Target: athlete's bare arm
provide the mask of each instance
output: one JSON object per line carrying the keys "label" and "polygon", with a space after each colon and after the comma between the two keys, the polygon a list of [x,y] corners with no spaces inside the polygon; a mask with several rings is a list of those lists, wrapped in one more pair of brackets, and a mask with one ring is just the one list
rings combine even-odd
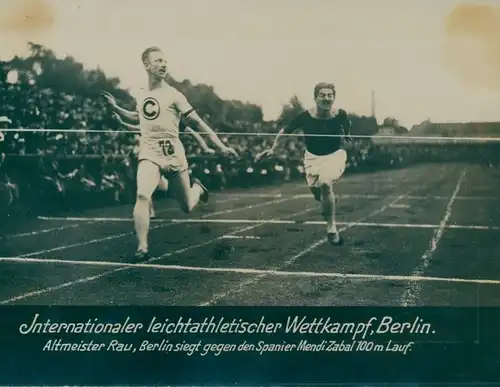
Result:
{"label": "athlete's bare arm", "polygon": [[232,148],[227,146],[219,139],[217,135],[200,117],[197,112],[193,111],[189,114],[184,116],[184,119],[190,127],[194,127],[203,132],[207,134],[210,139],[219,150],[224,154],[238,156],[237,152]]}
{"label": "athlete's bare arm", "polygon": [[352,142],[351,132],[352,124],[348,117],[347,113],[344,110],[343,112],[344,117],[343,130],[343,136],[344,140],[348,142]]}
{"label": "athlete's bare arm", "polygon": [[272,157],[275,153],[275,152],[279,145],[280,141],[280,139],[285,132],[285,128],[282,128],[278,133],[274,140],[272,145],[270,149],[265,150],[258,154],[255,158],[256,161],[259,161],[265,158]]}
{"label": "athlete's bare arm", "polygon": [[[191,134],[195,139],[202,150],[204,153],[212,154],[216,152],[208,146],[201,136],[192,129],[188,127],[187,129],[186,127],[186,133]],[[120,115],[116,113],[113,113],[113,114],[115,118],[120,124],[121,125],[130,130],[140,132],[140,127],[137,125],[130,124],[123,121]]]}
{"label": "athlete's bare arm", "polygon": [[120,124],[121,125],[128,129],[128,130],[140,132],[140,127],[137,125],[130,124],[124,121],[123,120],[121,116],[118,113],[114,112],[113,111],[113,116]]}
{"label": "athlete's bare arm", "polygon": [[281,137],[285,134],[291,134],[301,127],[301,115],[296,116],[290,124],[280,130],[274,140],[272,145],[270,149],[265,150],[256,156],[256,162],[264,158],[273,156],[275,152],[279,145]]}
{"label": "athlete's bare arm", "polygon": [[199,130],[206,133],[210,139],[223,154],[230,155],[238,156],[237,152],[232,148],[227,146],[220,140],[215,132],[203,121],[199,115],[189,103],[186,97],[181,93],[176,91],[177,106],[182,114],[182,121],[188,126]]}
{"label": "athlete's bare arm", "polygon": [[186,127],[186,133],[191,134],[195,139],[202,150],[203,152],[211,154],[216,153],[213,149],[209,147],[202,137],[195,131],[191,128],[190,127]]}
{"label": "athlete's bare arm", "polygon": [[127,119],[134,122],[139,122],[139,113],[134,111],[130,111],[121,107],[117,104],[116,100],[110,93],[106,92],[101,93],[114,110],[116,112]]}

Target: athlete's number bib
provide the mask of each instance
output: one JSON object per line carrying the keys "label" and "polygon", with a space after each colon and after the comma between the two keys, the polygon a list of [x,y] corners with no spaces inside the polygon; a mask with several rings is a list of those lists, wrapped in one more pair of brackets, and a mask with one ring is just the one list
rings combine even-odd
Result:
{"label": "athlete's number bib", "polygon": [[171,141],[169,140],[160,140],[159,143],[160,148],[162,149],[164,155],[167,156],[171,156],[175,154],[175,150],[173,145]]}

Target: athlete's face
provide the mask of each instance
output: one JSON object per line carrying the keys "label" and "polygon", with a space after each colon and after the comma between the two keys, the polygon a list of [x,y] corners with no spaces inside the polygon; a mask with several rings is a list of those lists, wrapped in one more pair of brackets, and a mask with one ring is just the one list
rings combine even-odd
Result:
{"label": "athlete's face", "polygon": [[167,62],[163,53],[158,51],[150,53],[147,61],[145,64],[146,70],[151,74],[160,78],[164,78],[168,70],[167,66]]}
{"label": "athlete's face", "polygon": [[331,108],[335,99],[335,95],[332,89],[328,88],[327,88],[319,90],[316,99],[317,106],[323,109],[327,109]]}

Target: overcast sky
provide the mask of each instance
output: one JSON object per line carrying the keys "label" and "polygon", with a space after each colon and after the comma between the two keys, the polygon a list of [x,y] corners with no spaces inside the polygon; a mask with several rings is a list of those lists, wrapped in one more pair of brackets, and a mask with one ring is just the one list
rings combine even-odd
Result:
{"label": "overcast sky", "polygon": [[[371,111],[371,89],[375,90],[377,119],[392,115],[408,126],[429,118],[434,121],[500,121],[500,65],[498,45],[500,41],[500,17],[496,21],[493,9],[456,7],[460,2],[449,0],[118,0],[0,0],[0,57],[7,60],[16,52],[22,53],[26,41],[31,40],[47,45],[59,55],[70,54],[90,67],[100,66],[109,75],[121,77],[123,87],[139,87],[145,78],[140,58],[141,51],[149,45],[158,45],[166,50],[172,75],[176,78],[211,84],[222,98],[248,101],[262,105],[266,119],[274,119],[279,113],[282,105],[295,93],[307,105],[312,103],[312,88],[317,81],[330,80],[337,84],[339,106],[354,113],[369,115]],[[467,32],[457,47],[456,31]]]}

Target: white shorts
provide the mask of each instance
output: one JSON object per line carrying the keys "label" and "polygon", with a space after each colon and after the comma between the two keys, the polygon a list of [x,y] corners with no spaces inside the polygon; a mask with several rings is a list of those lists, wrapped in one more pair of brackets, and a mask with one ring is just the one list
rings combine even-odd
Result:
{"label": "white shorts", "polygon": [[170,179],[189,169],[188,163],[182,143],[178,140],[170,140],[175,147],[165,151],[160,147],[154,147],[151,140],[149,143],[143,142],[140,147],[138,158],[137,179],[137,194],[145,197],[149,199],[157,188],[164,190],[168,187],[161,179],[162,175]]}
{"label": "white shorts", "polygon": [[150,199],[157,188],[164,191],[168,190],[169,185],[168,180],[177,176],[188,169],[181,169],[177,172],[171,172],[169,177],[167,174],[167,179],[162,179],[162,171],[159,167],[158,164],[148,159],[142,159],[139,163],[137,169],[137,195]]}
{"label": "white shorts", "polygon": [[178,140],[171,140],[169,143],[176,147],[171,155],[165,155],[164,150],[160,146],[154,147],[150,144],[145,143],[141,144],[138,157],[138,161],[147,160],[155,164],[159,167],[163,174],[171,175],[175,175],[183,171],[188,170],[189,166],[182,143]]}
{"label": "white shorts", "polygon": [[339,180],[345,171],[347,159],[347,154],[345,150],[340,149],[331,154],[318,156],[319,155],[314,155],[306,151],[304,157],[304,170],[309,187],[318,187],[324,184],[332,184]]}

